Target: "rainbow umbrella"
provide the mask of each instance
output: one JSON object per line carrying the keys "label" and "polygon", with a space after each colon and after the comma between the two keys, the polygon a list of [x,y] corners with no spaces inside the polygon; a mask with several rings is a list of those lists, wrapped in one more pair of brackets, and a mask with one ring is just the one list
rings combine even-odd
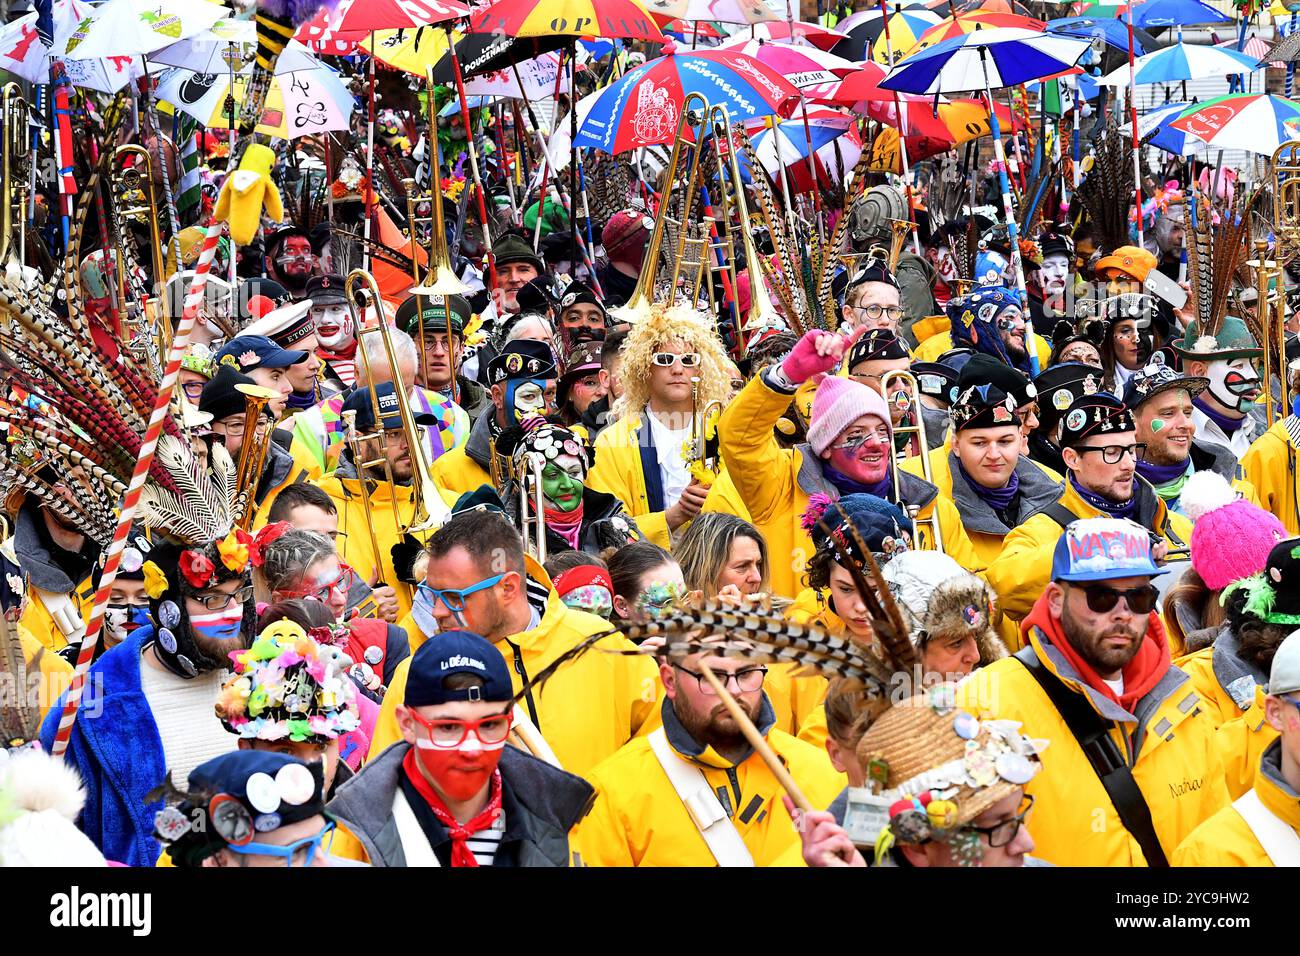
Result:
{"label": "rainbow umbrella", "polygon": [[719,48],[732,50],[751,56],[768,66],[787,79],[791,84],[800,89],[834,82],[861,70],[859,65],[814,47],[793,45],[789,43],[742,39],[724,44]]}
{"label": "rainbow umbrella", "polygon": [[871,60],[888,66],[891,52],[896,60],[901,53],[915,46],[921,35],[944,19],[938,13],[923,7],[902,9],[887,18],[875,22],[868,29],[875,29],[877,35],[871,47]]}
{"label": "rainbow umbrella", "polygon": [[724,49],[682,52],[672,49],[665,55],[638,66],[613,83],[584,100],[577,112],[580,119],[575,146],[597,148],[612,155],[645,146],[673,143],[684,99],[693,92],[702,95],[710,104],[723,107],[733,121],[771,115],[789,116],[798,102],[798,90],[786,78],[751,56]]}
{"label": "rainbow umbrella", "polygon": [[483,34],[502,34],[513,37],[582,36],[664,41],[664,35],[648,10],[639,0],[500,0],[471,16],[469,32]]}
{"label": "rainbow umbrella", "polygon": [[[1016,27],[1042,31],[1046,25],[1043,21],[1015,14],[978,9],[965,13],[959,13],[948,17],[926,30],[911,48],[901,48],[903,57],[934,45],[939,42],[990,27]],[[895,44],[895,50],[901,49]]]}
{"label": "rainbow umbrella", "polygon": [[1182,131],[1214,147],[1226,149],[1240,149],[1269,156],[1283,143],[1300,138],[1300,102],[1269,94],[1233,94],[1212,99],[1192,106],[1168,124],[1171,129]]}

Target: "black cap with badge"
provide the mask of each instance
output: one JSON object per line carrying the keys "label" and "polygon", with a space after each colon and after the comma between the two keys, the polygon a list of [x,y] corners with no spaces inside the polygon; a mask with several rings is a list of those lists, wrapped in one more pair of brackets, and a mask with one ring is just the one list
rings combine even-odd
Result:
{"label": "black cap with badge", "polygon": [[1038,391],[1040,428],[1046,432],[1051,432],[1064,414],[1077,398],[1099,391],[1104,373],[1101,368],[1080,362],[1067,362],[1048,367],[1035,377],[1034,383]]}
{"label": "black cap with badge", "polygon": [[582,304],[592,305],[600,309],[603,314],[607,314],[604,304],[586,284],[574,278],[560,293],[558,306],[560,313],[572,306]]}
{"label": "black cap with badge", "polygon": [[344,280],[341,276],[334,274],[324,274],[318,276],[314,276],[308,280],[303,297],[311,300],[313,306],[337,305],[346,304],[346,298],[344,292]]}
{"label": "black cap with badge", "polygon": [[891,329],[872,329],[855,342],[850,351],[847,367],[850,371],[861,362],[870,361],[909,359],[910,355],[906,346]]}
{"label": "black cap with badge", "polygon": [[511,380],[555,379],[558,372],[554,356],[549,346],[536,340],[520,339],[507,343],[503,351],[489,362],[487,369],[488,384],[492,385]]}
{"label": "black cap with badge", "polygon": [[1110,393],[1098,392],[1076,399],[1064,414],[1062,427],[1061,448],[1076,447],[1094,436],[1107,436],[1136,430],[1132,414],[1122,401]]}
{"label": "black cap with badge", "polygon": [[988,354],[978,353],[970,358],[963,367],[958,382],[958,393],[963,393],[973,385],[992,385],[1014,400],[1016,408],[1022,408],[1035,402],[1039,396],[1039,389],[1022,372]]}
{"label": "black cap with badge", "polygon": [[951,407],[950,415],[955,431],[1022,426],[1023,418],[1017,411],[1017,399],[996,385],[990,384],[972,384],[963,388]]}

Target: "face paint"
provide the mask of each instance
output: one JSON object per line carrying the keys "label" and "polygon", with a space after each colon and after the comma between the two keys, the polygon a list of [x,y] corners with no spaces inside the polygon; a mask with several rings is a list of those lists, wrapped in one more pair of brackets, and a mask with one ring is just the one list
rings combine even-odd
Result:
{"label": "face paint", "polygon": [[348,344],[354,337],[352,317],[344,304],[314,307],[309,311],[316,324],[316,336],[319,344],[330,351],[337,351]]}
{"label": "face paint", "polygon": [[1053,255],[1045,258],[1040,269],[1040,282],[1047,296],[1058,297],[1064,294],[1067,283],[1069,267],[1069,260],[1067,256],[1061,255]]}
{"label": "face paint", "polygon": [[507,382],[506,395],[506,407],[510,410],[513,417],[513,423],[517,424],[530,415],[542,415],[546,412],[545,382],[541,380],[519,380]]}
{"label": "face paint", "polygon": [[587,612],[608,619],[612,613],[613,601],[610,591],[606,588],[596,583],[575,588],[564,595],[562,601],[567,607]]}
{"label": "face paint", "polygon": [[652,619],[658,619],[666,616],[680,605],[686,594],[685,584],[677,582],[651,582],[637,598],[636,608]]}
{"label": "face paint", "polygon": [[236,639],[239,635],[244,609],[242,604],[233,603],[230,607],[220,611],[190,616],[189,621],[195,633],[210,640],[223,641]]}
{"label": "face paint", "polygon": [[147,606],[111,603],[106,606],[104,624],[111,642],[118,643],[125,641],[133,631],[149,622],[149,611]]}
{"label": "face paint", "polygon": [[472,731],[457,747],[439,747],[433,744],[426,733],[419,731],[416,736],[417,756],[424,768],[446,796],[454,800],[467,800],[478,794],[497,768],[505,742],[484,745]]}
{"label": "face paint", "polygon": [[1260,395],[1260,379],[1252,362],[1244,357],[1227,361],[1217,361],[1209,363],[1207,373],[1210,383],[1208,389],[1213,398],[1225,407],[1242,412],[1246,412]]}
{"label": "face paint", "polygon": [[545,498],[550,505],[562,512],[571,512],[578,508],[582,503],[584,473],[581,461],[572,455],[563,454],[548,463],[542,474],[542,487]]}
{"label": "face paint", "polygon": [[1166,423],[1161,419],[1156,418],[1151,421],[1150,428],[1153,434],[1160,432],[1165,427]]}

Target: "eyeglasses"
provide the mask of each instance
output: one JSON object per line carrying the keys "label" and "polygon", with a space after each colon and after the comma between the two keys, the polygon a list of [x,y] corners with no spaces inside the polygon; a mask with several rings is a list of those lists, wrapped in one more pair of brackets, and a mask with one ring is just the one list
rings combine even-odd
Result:
{"label": "eyeglasses", "polygon": [[345,563],[339,562],[340,571],[338,575],[332,582],[316,587],[305,587],[291,590],[287,589],[275,591],[282,598],[302,598],[313,599],[322,603],[328,604],[331,597],[344,598],[349,594],[354,582],[357,578],[355,571]]}
{"label": "eyeglasses", "polygon": [[841,440],[831,445],[832,449],[854,450],[874,438],[877,442],[888,443],[890,438],[889,430],[882,426],[872,431],[853,431],[846,433]]}
{"label": "eyeglasses", "polygon": [[1154,609],[1160,592],[1155,586],[1150,585],[1124,590],[1116,589],[1100,584],[1079,584],[1071,586],[1077,587],[1084,592],[1089,609],[1095,613],[1106,613],[1115,608],[1120,598],[1124,598],[1130,611],[1137,614],[1148,614]]}
{"label": "eyeglasses", "polygon": [[[246,422],[245,417],[241,416],[223,424],[224,434],[228,437],[242,437],[246,430]],[[258,422],[257,429],[259,434],[263,433],[270,425],[270,419],[266,417],[261,417]]]}
{"label": "eyeglasses", "polygon": [[1104,462],[1108,464],[1116,464],[1126,455],[1131,455],[1135,461],[1143,461],[1148,447],[1147,443],[1137,443],[1129,445],[1090,446],[1092,445],[1075,446],[1075,451],[1080,453],[1097,452],[1101,454]]}
{"label": "eyeglasses", "polygon": [[661,367],[670,367],[678,360],[684,368],[693,368],[700,365],[701,359],[699,353],[685,353],[680,355],[669,352],[657,352],[652,355],[652,363]]}
{"label": "eyeglasses", "polygon": [[472,721],[448,718],[443,718],[427,721],[413,710],[408,710],[412,718],[424,728],[433,747],[449,749],[459,747],[472,732],[482,744],[490,746],[500,744],[506,740],[512,728],[513,714],[509,713],[488,716]]}
{"label": "eyeglasses", "polygon": [[191,381],[182,384],[181,387],[185,395],[192,400],[196,401],[201,398],[203,389],[206,383],[202,381]]}
{"label": "eyeglasses", "polygon": [[971,825],[961,828],[968,831],[977,833],[985,837],[990,848],[999,848],[1010,844],[1015,838],[1026,821],[1034,803],[1034,796],[1026,795],[1022,800],[1016,816],[989,827],[979,827]]}
{"label": "eyeglasses", "polygon": [[252,842],[241,845],[228,844],[226,848],[240,855],[265,855],[283,858],[287,867],[311,866],[325,836],[334,830],[335,823],[329,820],[316,835],[284,845],[277,845]]}
{"label": "eyeglasses", "polygon": [[459,612],[464,610],[466,597],[483,590],[492,587],[504,578],[505,574],[503,573],[482,580],[471,586],[463,589],[437,589],[424,582],[418,584],[417,589],[420,596],[429,603],[430,608],[435,608],[440,600],[451,612]]}
{"label": "eyeglasses", "polygon": [[[733,673],[714,672],[722,687],[727,687],[730,683],[734,682],[739,692],[754,692],[762,687],[767,668],[763,667],[746,668]],[[675,668],[695,679],[701,694],[708,696],[716,696],[716,691],[703,674],[692,671],[675,664]]]}
{"label": "eyeglasses", "polygon": [[899,320],[903,314],[903,309],[898,306],[883,306],[875,304],[864,306],[850,306],[854,311],[865,314],[867,318],[875,320],[883,316],[895,321]]}
{"label": "eyeglasses", "polygon": [[231,593],[220,593],[205,595],[191,595],[190,599],[203,605],[207,610],[214,611],[222,610],[229,606],[232,602],[245,603],[251,598],[254,592],[254,587],[250,585],[241,588]]}

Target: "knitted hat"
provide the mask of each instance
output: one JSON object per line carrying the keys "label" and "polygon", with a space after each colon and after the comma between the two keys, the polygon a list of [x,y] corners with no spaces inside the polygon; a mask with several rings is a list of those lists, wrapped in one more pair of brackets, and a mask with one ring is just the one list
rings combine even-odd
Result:
{"label": "knitted hat", "polygon": [[828,376],[819,383],[813,402],[807,438],[814,452],[819,456],[855,421],[865,415],[878,416],[892,433],[892,422],[888,406],[882,396],[872,388],[852,380],[835,376]]}
{"label": "knitted hat", "polygon": [[809,498],[809,505],[801,517],[801,524],[809,533],[814,545],[819,551],[829,549],[837,563],[846,564],[849,559],[860,565],[864,560],[848,527],[850,522],[865,546],[873,555],[892,556],[910,549],[909,519],[899,506],[875,495],[860,493],[846,495],[834,502],[825,494],[815,493]]}
{"label": "knitted hat", "polygon": [[634,201],[630,208],[619,212],[610,217],[602,232],[602,244],[610,260],[639,264],[644,256],[644,250],[654,226],[654,219],[646,214],[644,205],[638,201]]}
{"label": "knitted hat", "polygon": [[1261,571],[1273,546],[1288,535],[1279,518],[1240,497],[1223,476],[1211,471],[1202,471],[1189,477],[1181,492],[1180,503],[1185,513],[1194,523],[1191,541],[1191,560],[1194,569],[1210,589],[1219,590],[1231,583]]}

